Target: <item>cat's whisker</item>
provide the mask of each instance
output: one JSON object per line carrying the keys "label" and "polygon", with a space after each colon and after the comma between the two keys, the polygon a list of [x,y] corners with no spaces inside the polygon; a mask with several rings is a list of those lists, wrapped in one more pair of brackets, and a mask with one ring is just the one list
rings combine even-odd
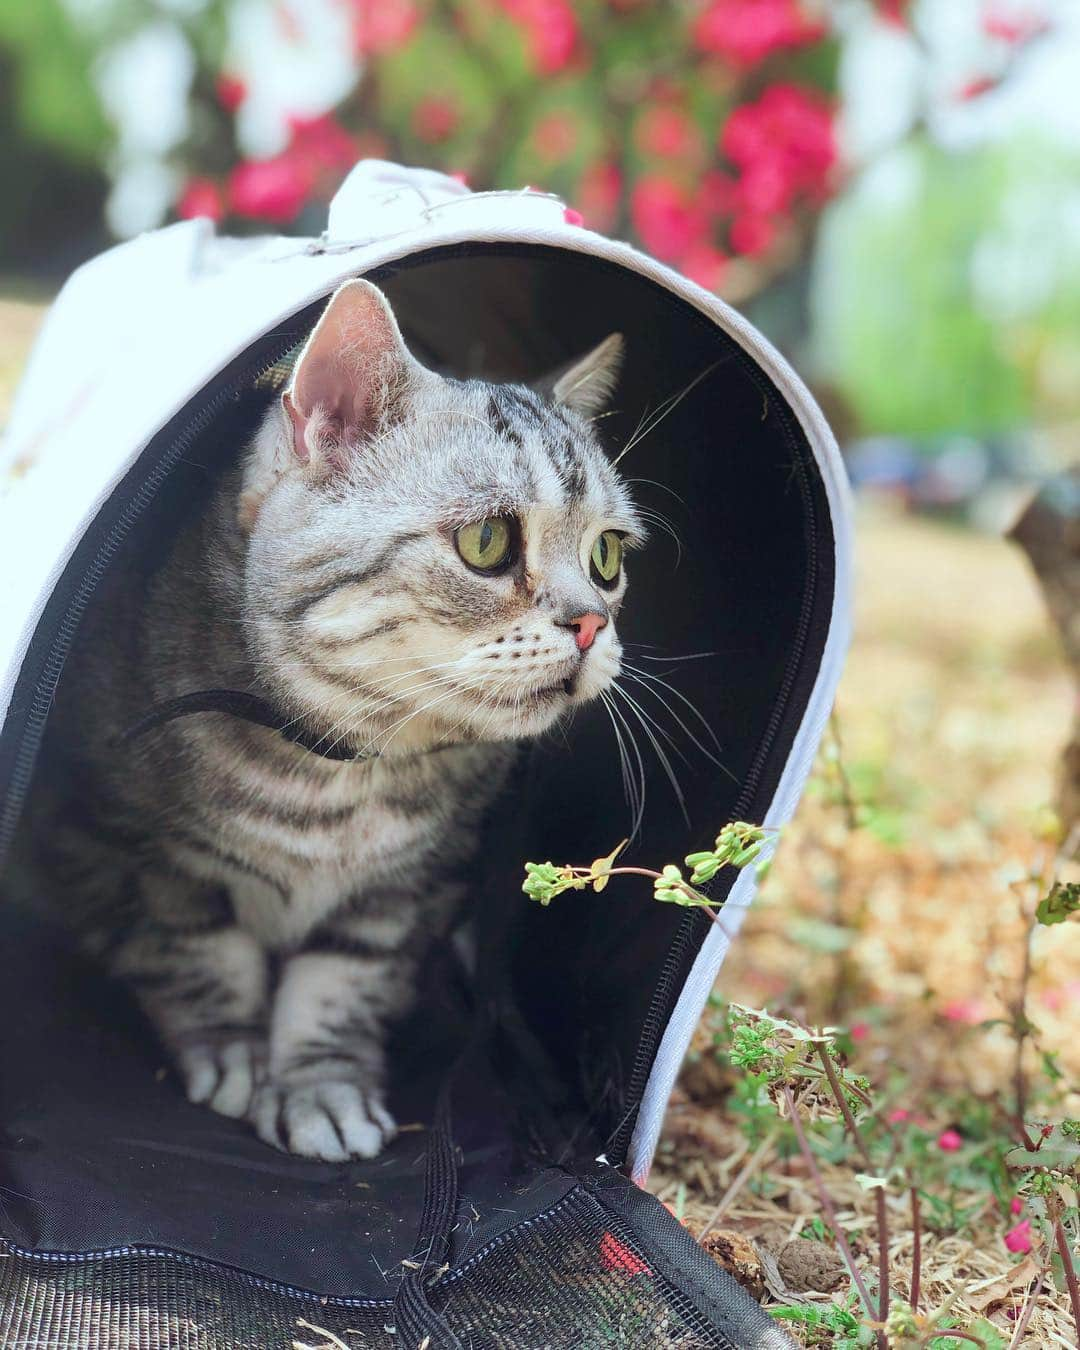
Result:
{"label": "cat's whisker", "polygon": [[624,480],[630,484],[641,484],[655,487],[667,493],[673,497],[685,507],[688,505],[685,500],[681,495],[668,485],[654,479],[642,477],[635,477]]}
{"label": "cat's whisker", "polygon": [[601,691],[600,700],[611,723],[616,740],[624,796],[631,810],[632,824],[630,837],[636,836],[641,822],[641,814],[637,807],[639,797],[633,780],[629,757],[622,733],[611,711],[609,696],[606,691]]}
{"label": "cat's whisker", "polygon": [[704,369],[680,391],[663,402],[654,414],[642,428],[639,423],[639,428],[612,462],[613,467],[617,466],[624,456],[660,425],[689,394],[700,383],[722,363],[718,360]]}
{"label": "cat's whisker", "polygon": [[685,797],[671,761],[663,747],[660,743],[635,700],[615,681],[612,685],[612,692],[622,697],[630,710],[638,719],[672,787],[685,822],[689,828],[691,822],[686,808]]}
{"label": "cat's whisker", "polygon": [[[718,754],[723,754],[723,747],[711,725],[694,703],[673,685],[659,676],[624,661],[623,668],[626,673],[647,688],[652,685],[658,685],[680,701],[697,720],[711,740]],[[735,775],[730,772],[723,763],[700,745],[681,721],[675,712],[655,689],[650,689],[654,697],[658,698],[708,758],[734,779]]]}
{"label": "cat's whisker", "polygon": [[[643,652],[636,652],[635,659],[651,661],[662,663],[678,663],[702,659],[721,655],[716,651],[710,651],[681,655],[657,656],[648,655]],[[630,642],[623,642],[624,649],[633,649],[656,646],[656,644],[650,644]]]}
{"label": "cat's whisker", "polygon": [[632,727],[621,710],[610,695],[614,690],[613,684],[605,695],[605,704],[615,725],[615,718],[625,734],[629,749],[632,753],[638,772],[637,806],[634,821],[634,835],[639,830],[644,815],[646,799],[646,773],[642,754]]}

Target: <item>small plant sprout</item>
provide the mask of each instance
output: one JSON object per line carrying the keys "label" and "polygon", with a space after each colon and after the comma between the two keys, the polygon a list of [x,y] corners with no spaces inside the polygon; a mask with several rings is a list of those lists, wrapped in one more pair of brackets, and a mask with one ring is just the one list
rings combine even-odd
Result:
{"label": "small plant sprout", "polygon": [[639,867],[615,866],[615,862],[628,841],[624,840],[607,855],[594,860],[588,867],[527,862],[522,891],[545,907],[559,895],[570,890],[582,890],[590,886],[597,892],[604,890],[612,876],[625,875],[644,876],[652,881],[654,897],[659,902],[702,909],[715,921],[723,901],[709,897],[697,888],[708,883],[725,866],[742,869],[757,861],[773,831],[744,822],[729,822],[716,837],[713,848],[689,854],[684,859],[685,868],[691,871],[688,879],[681,868],[669,862],[659,871]]}

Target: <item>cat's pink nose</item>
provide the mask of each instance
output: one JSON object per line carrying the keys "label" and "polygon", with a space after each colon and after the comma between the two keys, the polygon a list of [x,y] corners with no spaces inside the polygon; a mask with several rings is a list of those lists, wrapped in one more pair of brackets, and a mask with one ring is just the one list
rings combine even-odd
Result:
{"label": "cat's pink nose", "polygon": [[595,612],[588,612],[566,621],[565,626],[574,630],[576,643],[579,650],[583,652],[589,649],[593,643],[597,634],[607,623],[607,617]]}

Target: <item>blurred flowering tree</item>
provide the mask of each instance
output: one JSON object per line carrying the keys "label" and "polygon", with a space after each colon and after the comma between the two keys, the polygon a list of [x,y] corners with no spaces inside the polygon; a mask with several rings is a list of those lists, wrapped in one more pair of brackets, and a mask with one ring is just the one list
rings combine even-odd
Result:
{"label": "blurred flowering tree", "polygon": [[[833,128],[836,49],[824,0],[383,0],[40,0],[38,20],[4,15],[0,1],[0,42],[24,41],[47,11],[65,11],[64,46],[81,63],[78,125],[51,127],[83,151],[95,143],[114,177],[111,219],[120,233],[145,227],[167,211],[301,230],[318,229],[323,204],[357,156],[372,154],[461,173],[475,187],[537,186],[562,195],[591,227],[634,238],[705,285],[741,299],[803,253],[813,218],[837,183],[837,154]],[[64,54],[47,42],[34,70],[22,71],[24,103],[40,104],[44,86],[56,87]]]}

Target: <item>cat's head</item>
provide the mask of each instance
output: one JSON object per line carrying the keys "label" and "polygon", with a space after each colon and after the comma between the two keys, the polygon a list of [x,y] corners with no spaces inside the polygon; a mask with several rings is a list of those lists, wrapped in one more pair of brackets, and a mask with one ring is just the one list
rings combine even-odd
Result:
{"label": "cat's head", "polygon": [[551,382],[547,394],[523,387],[444,379],[421,365],[408,353],[386,298],[368,282],[350,281],[337,291],[301,353],[287,391],[262,428],[246,462],[239,519],[249,537],[243,615],[261,670],[289,705],[299,708],[332,736],[392,753],[442,741],[499,740],[539,734],[570,708],[598,697],[619,673],[621,652],[615,621],[627,587],[623,556],[644,534],[626,486],[603,452],[590,422],[615,388],[623,340],[614,334]]}

